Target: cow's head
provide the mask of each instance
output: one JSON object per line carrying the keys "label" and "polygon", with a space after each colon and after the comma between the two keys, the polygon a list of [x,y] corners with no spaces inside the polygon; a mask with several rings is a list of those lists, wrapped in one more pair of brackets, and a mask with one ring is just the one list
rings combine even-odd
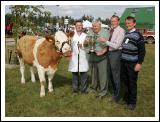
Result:
{"label": "cow's head", "polygon": [[55,45],[61,53],[65,56],[69,55],[71,51],[71,46],[70,43],[71,45],[71,40],[74,34],[74,32],[70,32],[65,34],[64,32],[60,31],[59,31],[55,33]]}

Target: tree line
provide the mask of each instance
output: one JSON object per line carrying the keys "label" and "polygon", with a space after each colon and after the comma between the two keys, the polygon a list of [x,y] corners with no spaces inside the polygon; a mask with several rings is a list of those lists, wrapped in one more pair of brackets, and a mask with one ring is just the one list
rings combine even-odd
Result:
{"label": "tree line", "polygon": [[[42,27],[45,27],[45,23],[50,23],[48,24],[56,25],[57,21],[59,24],[59,25],[63,25],[64,24],[64,20],[66,19],[70,20],[69,21],[68,25],[69,24],[73,25],[76,20],[77,20],[70,16],[51,16],[51,12],[50,11],[46,11],[42,5],[12,5],[10,6],[11,12],[12,13],[7,13],[5,16],[5,24],[7,25],[13,23],[13,33],[15,38],[19,37],[18,36],[17,34],[21,32],[23,30],[28,30],[26,31],[32,30],[33,32],[37,32],[42,31]],[[93,21],[94,17],[90,15],[84,15],[78,19],[84,20]],[[110,25],[110,18],[102,19],[99,17],[98,19],[104,24]]]}

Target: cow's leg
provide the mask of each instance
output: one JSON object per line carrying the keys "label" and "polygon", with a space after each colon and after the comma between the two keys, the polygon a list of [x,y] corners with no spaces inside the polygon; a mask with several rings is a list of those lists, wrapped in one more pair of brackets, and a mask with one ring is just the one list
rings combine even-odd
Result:
{"label": "cow's leg", "polygon": [[25,67],[23,59],[18,56],[18,58],[20,65],[21,78],[21,83],[24,84],[25,84],[25,80],[24,73]]}
{"label": "cow's leg", "polygon": [[31,76],[31,80],[34,84],[36,80],[35,81],[35,76],[33,66],[31,66],[30,69]]}
{"label": "cow's leg", "polygon": [[49,92],[52,92],[53,91],[52,80],[54,76],[54,72],[53,74],[49,74],[48,77],[48,88]]}
{"label": "cow's leg", "polygon": [[55,74],[56,70],[57,69],[51,69],[53,68],[49,67],[50,69],[51,70],[47,72],[48,76],[48,86],[49,92],[52,92],[53,91],[52,80]]}
{"label": "cow's leg", "polygon": [[45,77],[45,72],[43,68],[39,67],[37,68],[40,81],[41,88],[40,93],[40,97],[44,97],[45,95],[45,82],[46,84]]}

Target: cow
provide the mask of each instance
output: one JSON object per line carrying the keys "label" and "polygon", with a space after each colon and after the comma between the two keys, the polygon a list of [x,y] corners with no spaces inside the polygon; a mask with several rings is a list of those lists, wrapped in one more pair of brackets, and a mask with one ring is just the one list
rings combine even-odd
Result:
{"label": "cow", "polygon": [[21,78],[21,83],[24,84],[25,84],[25,79],[24,75],[25,65],[26,64],[30,65],[31,81],[34,83],[36,80],[35,81],[34,66],[37,69],[41,87],[40,92],[40,97],[44,97],[45,95],[45,83],[46,81],[45,76],[45,72],[48,76],[48,88],[49,92],[52,92],[53,90],[52,81],[51,81],[53,78],[57,69],[58,64],[62,56],[69,56],[71,53],[71,45],[70,47],[71,40],[74,34],[74,32],[70,32],[66,34],[61,31],[57,31],[54,36],[47,35],[43,38],[37,38],[37,36],[24,35],[24,36],[20,38],[17,42],[17,55],[19,62],[20,66]]}

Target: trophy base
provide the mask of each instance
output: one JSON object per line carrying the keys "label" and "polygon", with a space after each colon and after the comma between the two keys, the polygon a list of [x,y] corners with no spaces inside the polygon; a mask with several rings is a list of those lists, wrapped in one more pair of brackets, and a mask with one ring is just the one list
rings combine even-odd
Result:
{"label": "trophy base", "polygon": [[91,49],[90,52],[95,52],[95,50],[93,49]]}
{"label": "trophy base", "polygon": [[92,53],[95,53],[95,50],[91,50],[88,52]]}

